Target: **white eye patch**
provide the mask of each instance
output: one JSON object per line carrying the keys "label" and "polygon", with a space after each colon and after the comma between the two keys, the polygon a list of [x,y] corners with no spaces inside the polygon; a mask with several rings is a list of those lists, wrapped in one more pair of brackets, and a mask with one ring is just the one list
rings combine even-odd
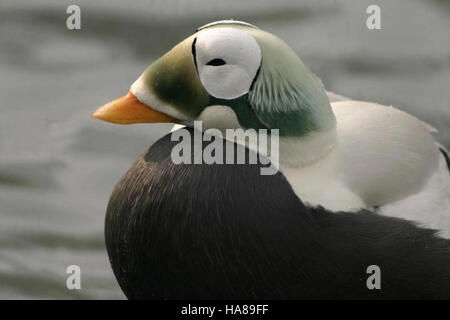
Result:
{"label": "white eye patch", "polygon": [[256,76],[261,63],[261,50],[255,39],[247,32],[233,28],[226,27],[220,28],[205,29],[199,33],[194,44],[195,59],[201,83],[209,94],[217,98],[228,99],[234,99],[248,93],[253,82]]}

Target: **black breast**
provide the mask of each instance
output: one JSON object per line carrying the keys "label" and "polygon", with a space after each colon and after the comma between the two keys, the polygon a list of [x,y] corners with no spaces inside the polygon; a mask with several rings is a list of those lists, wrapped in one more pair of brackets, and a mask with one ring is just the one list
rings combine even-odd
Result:
{"label": "black breast", "polygon": [[[406,221],[383,217],[368,212],[350,213],[332,213],[319,209],[306,208],[294,193],[282,174],[271,176],[260,175],[261,164],[231,165],[184,164],[176,165],[171,161],[171,151],[176,142],[172,142],[169,134],[158,141],[138,159],[117,184],[108,204],[105,226],[106,243],[112,267],[121,287],[129,299],[242,299],[262,298],[277,299],[326,298],[433,298],[450,297],[450,245],[448,241],[435,237],[433,231],[421,229]],[[374,264],[379,265],[382,272],[382,290],[369,290],[366,285],[366,267]],[[236,155],[237,146],[231,145]]]}

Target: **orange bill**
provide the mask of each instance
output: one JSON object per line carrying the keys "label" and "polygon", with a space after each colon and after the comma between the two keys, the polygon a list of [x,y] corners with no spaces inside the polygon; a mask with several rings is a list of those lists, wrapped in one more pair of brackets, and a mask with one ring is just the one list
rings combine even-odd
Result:
{"label": "orange bill", "polygon": [[173,117],[153,109],[149,106],[140,102],[132,92],[128,92],[127,95],[112,101],[100,107],[93,113],[92,117],[109,122],[120,124],[147,123],[166,122],[179,123],[179,120]]}

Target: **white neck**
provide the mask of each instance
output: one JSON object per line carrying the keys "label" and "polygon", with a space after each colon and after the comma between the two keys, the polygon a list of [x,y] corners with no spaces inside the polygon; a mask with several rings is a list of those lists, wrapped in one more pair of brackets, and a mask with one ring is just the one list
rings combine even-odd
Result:
{"label": "white neck", "polygon": [[309,166],[326,156],[333,148],[336,144],[337,140],[337,133],[336,128],[334,128],[327,132],[315,132],[303,137],[289,137],[283,136],[279,138],[280,158],[280,165],[287,167],[296,167],[300,168]]}
{"label": "white neck", "polygon": [[[337,139],[337,135],[336,127],[327,132],[313,132],[306,136],[298,137],[279,136],[279,164],[284,167],[295,167],[299,168],[309,166],[323,158],[332,150],[336,143]],[[233,110],[226,106],[216,105],[206,108],[197,119],[203,121],[203,130],[210,128],[214,128],[219,129],[223,134],[225,138],[225,129],[230,128],[241,128]],[[247,145],[248,147],[253,148]]]}

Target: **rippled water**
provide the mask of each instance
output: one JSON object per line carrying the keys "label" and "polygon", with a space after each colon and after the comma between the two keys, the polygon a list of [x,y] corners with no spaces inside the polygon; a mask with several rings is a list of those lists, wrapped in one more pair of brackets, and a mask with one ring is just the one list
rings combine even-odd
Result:
{"label": "rippled water", "polygon": [[[99,105],[125,93],[138,75],[157,57],[205,23],[230,17],[247,21],[282,37],[297,51],[308,66],[321,77],[328,89],[350,97],[396,106],[417,116],[439,129],[438,140],[450,147],[450,5],[449,1],[376,1],[382,9],[382,30],[370,31],[365,27],[366,7],[375,1],[257,1],[132,1],[76,1],[82,9],[82,31],[70,31],[65,28],[66,7],[74,1],[16,1],[0,1],[0,280],[0,298],[113,298],[124,299],[110,268],[103,240],[104,213],[109,196],[116,182],[139,154],[169,129],[167,125],[116,126],[89,119],[91,112]],[[78,264],[82,271],[82,290],[68,290],[65,285],[67,265]]]}

